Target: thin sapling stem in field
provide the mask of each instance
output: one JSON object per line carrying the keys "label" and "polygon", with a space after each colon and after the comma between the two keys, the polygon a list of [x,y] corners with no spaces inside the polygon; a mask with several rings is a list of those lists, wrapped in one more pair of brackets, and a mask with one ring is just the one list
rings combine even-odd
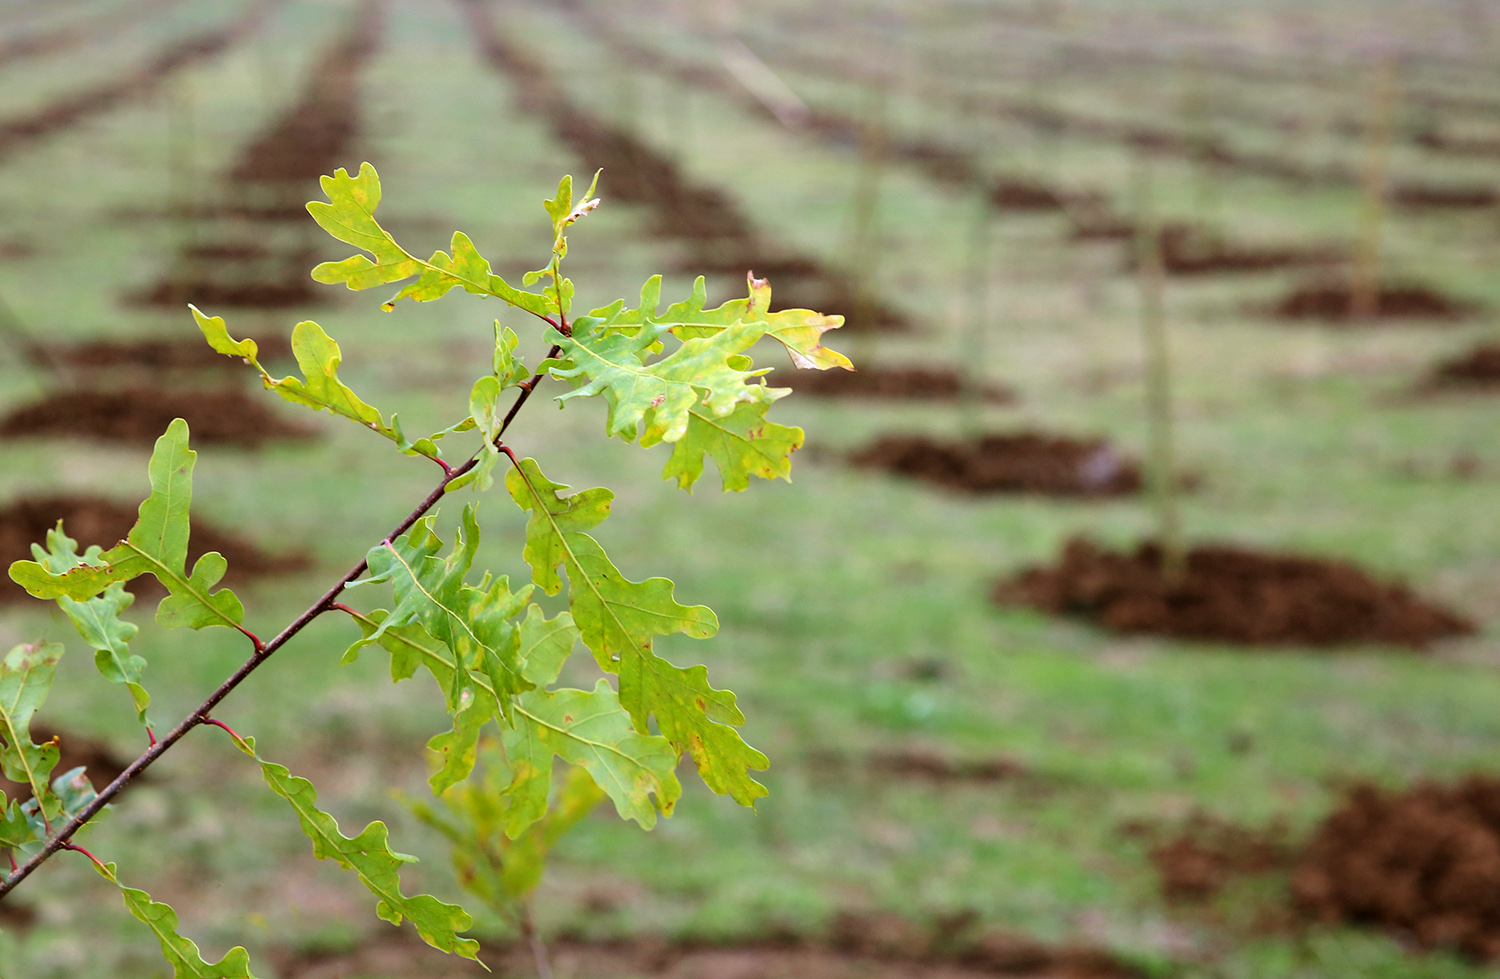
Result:
{"label": "thin sapling stem in field", "polygon": [[1145,363],[1146,411],[1149,445],[1148,482],[1157,519],[1158,539],[1162,555],[1163,572],[1170,580],[1181,576],[1185,568],[1185,548],[1182,537],[1178,504],[1179,487],[1176,472],[1170,355],[1164,308],[1164,273],[1162,261],[1160,224],[1156,215],[1150,159],[1143,153],[1136,156],[1133,174],[1136,226],[1134,245],[1140,304],[1140,317]]}

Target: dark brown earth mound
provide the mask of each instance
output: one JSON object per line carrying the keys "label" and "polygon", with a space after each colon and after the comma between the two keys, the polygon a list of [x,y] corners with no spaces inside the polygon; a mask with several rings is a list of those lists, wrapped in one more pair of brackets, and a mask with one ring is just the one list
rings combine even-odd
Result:
{"label": "dark brown earth mound", "polygon": [[215,443],[257,447],[270,440],[310,438],[315,431],[285,422],[268,410],[265,399],[253,399],[237,389],[198,392],[135,388],[116,391],[69,390],[57,392],[37,402],[13,410],[0,421],[0,437],[82,437],[105,441],[152,445],[174,418],[186,418],[195,444]]}
{"label": "dark brown earth mound", "polygon": [[204,308],[288,309],[329,302],[329,292],[316,290],[304,267],[295,274],[268,280],[229,281],[214,275],[161,279],[143,291],[127,295],[124,300],[132,305],[179,309],[189,302]]}
{"label": "dark brown earth mound", "polygon": [[1293,857],[1285,826],[1276,824],[1264,829],[1254,829],[1196,812],[1186,823],[1166,839],[1156,842],[1148,855],[1159,876],[1164,897],[1173,902],[1200,902],[1212,899],[1233,878],[1240,875],[1263,873],[1288,867]]}
{"label": "dark brown earth mound", "polygon": [[[102,370],[116,368],[139,368],[147,370],[192,370],[222,368],[244,370],[244,365],[241,359],[219,354],[200,339],[189,340],[147,339],[132,341],[92,341],[78,344],[49,346],[37,356],[47,362],[83,370]],[[262,362],[291,357],[289,340],[279,337],[257,338],[258,358]]]}
{"label": "dark brown earth mound", "polygon": [[[1382,284],[1378,293],[1375,314],[1378,318],[1402,319],[1407,318],[1451,321],[1460,319],[1476,311],[1474,304],[1451,298],[1427,286],[1407,284]],[[1272,311],[1275,316],[1287,319],[1317,319],[1339,322],[1351,322],[1351,294],[1348,282],[1326,282],[1304,285],[1278,301]]]}
{"label": "dark brown earth mound", "polygon": [[1487,388],[1500,386],[1500,344],[1480,344],[1463,355],[1437,365],[1424,387],[1462,387],[1469,388],[1482,387]]}
{"label": "dark brown earth mound", "polygon": [[[963,393],[964,380],[955,369],[943,367],[888,368],[870,364],[851,371],[835,369],[824,371],[800,370],[777,370],[770,375],[767,382],[774,387],[790,387],[800,394],[821,397],[930,400],[956,401]],[[985,402],[1006,403],[1014,401],[1014,394],[1000,385],[986,385],[982,393]]]}
{"label": "dark brown earth mound", "polygon": [[[555,974],[610,979],[643,976],[666,979],[976,979],[1000,976],[1033,979],[1142,979],[1146,972],[1100,949],[1081,945],[1057,946],[1010,934],[978,932],[973,912],[949,915],[925,924],[890,915],[838,915],[824,937],[789,936],[734,942],[671,941],[658,938],[596,942],[568,935],[547,943]],[[441,979],[488,975],[476,964],[437,955],[406,930],[386,929],[361,941],[352,952],[279,952],[270,956],[278,974],[288,979],[328,979],[356,975],[407,975]],[[524,942],[486,941],[481,956],[501,976],[534,975],[536,966]],[[615,901],[603,899],[600,905],[613,908]]]}
{"label": "dark brown earth mound", "polygon": [[1472,634],[1476,626],[1458,614],[1417,597],[1405,586],[1377,581],[1353,565],[1342,561],[1253,551],[1225,545],[1202,545],[1189,552],[1185,572],[1175,582],[1164,575],[1159,547],[1152,543],[1141,544],[1132,554],[1110,552],[1087,540],[1070,540],[1058,564],[1029,569],[997,586],[993,596],[998,603],[1029,605],[1052,613],[1084,616],[1115,632],[1160,634],[1184,638],[1249,644],[1328,646],[1352,643],[1380,643],[1418,648],[1435,639]]}
{"label": "dark brown earth mound", "polygon": [[[1329,249],[1298,246],[1253,246],[1232,242],[1198,227],[1173,223],[1162,228],[1160,235],[1160,252],[1163,270],[1169,275],[1184,276],[1233,273],[1249,273],[1330,263],[1338,258],[1337,253]],[[1134,266],[1133,256],[1126,267]]]}
{"label": "dark brown earth mound", "polygon": [[[60,758],[53,770],[53,778],[58,777],[79,766],[84,766],[87,778],[97,791],[102,789],[122,773],[129,763],[106,744],[89,738],[54,729],[42,723],[32,722],[30,733],[33,743],[41,744],[58,737]],[[33,795],[30,784],[15,782],[0,776],[0,789],[9,798],[16,801],[24,801]],[[131,784],[148,780],[148,773],[131,778]],[[5,598],[16,587],[7,583]]]}
{"label": "dark brown earth mound", "polygon": [[1400,793],[1365,783],[1352,788],[1342,806],[1321,825],[1297,864],[1292,881],[1293,900],[1304,915],[1323,921],[1374,925],[1395,931],[1425,948],[1450,947],[1482,959],[1500,958],[1500,777],[1472,775],[1455,784],[1422,783]]}
{"label": "dark brown earth mound", "polygon": [[1023,777],[1029,774],[1028,769],[1017,760],[1005,757],[971,758],[954,758],[935,750],[920,748],[878,750],[870,755],[867,765],[871,772],[887,777],[920,780],[936,783],[994,783]]}
{"label": "dark brown earth mound", "polygon": [[1137,493],[1142,482],[1136,465],[1103,440],[1078,440],[1033,432],[986,435],[966,442],[947,442],[918,435],[885,436],[849,457],[853,464],[908,476],[947,488],[977,493],[1024,492],[1068,496],[1104,496]]}
{"label": "dark brown earth mound", "polygon": [[990,201],[999,210],[1030,211],[1059,210],[1065,207],[1066,202],[1063,194],[1039,181],[1023,178],[1000,178],[990,187]]}
{"label": "dark brown earth mound", "polygon": [[1490,186],[1471,186],[1437,185],[1409,183],[1394,186],[1391,190],[1391,201],[1398,206],[1413,209],[1481,209],[1493,207],[1500,202],[1500,193]]}
{"label": "dark brown earth mound", "polygon": [[[18,500],[0,510],[0,567],[8,567],[13,561],[32,559],[31,544],[45,544],[47,533],[62,519],[65,532],[79,543],[80,552],[95,543],[107,549],[127,535],[137,519],[137,507],[99,497],[62,495]],[[228,562],[225,580],[231,584],[265,576],[301,571],[310,565],[302,555],[270,555],[236,535],[197,518],[193,518],[188,553],[189,568],[203,552],[218,551]],[[0,602],[26,599],[26,592],[7,579],[0,588]],[[143,577],[132,582],[129,589],[141,594],[157,594],[160,590],[154,579]]]}

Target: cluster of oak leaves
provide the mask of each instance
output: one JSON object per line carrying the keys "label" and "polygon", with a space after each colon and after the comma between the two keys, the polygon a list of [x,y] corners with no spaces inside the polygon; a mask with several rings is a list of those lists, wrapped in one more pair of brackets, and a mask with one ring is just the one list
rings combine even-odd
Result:
{"label": "cluster of oak leaves", "polygon": [[[448,815],[418,803],[417,813],[446,827],[472,888],[483,897],[526,892],[539,877],[547,840],[606,795],[621,816],[648,828],[671,811],[681,791],[674,769],[687,752],[709,788],[747,806],[767,791],[749,775],[768,763],[735,729],[745,721],[732,693],[711,687],[704,666],[680,668],[653,652],[654,637],[677,633],[707,639],[718,627],[711,609],[677,603],[669,579],[629,580],[588,532],[607,518],[614,494],[601,487],[568,495],[531,458],[516,459],[502,443],[508,408],[535,380],[516,354],[519,336],[496,323],[492,370],[473,383],[465,418],[446,430],[413,439],[338,379],[341,349],[314,321],[296,324],[291,343],[302,376],[272,377],[259,363],[254,341],[233,339],[223,320],[192,309],[212,349],[245,360],[282,399],[354,420],[390,440],[402,452],[440,462],[447,491],[490,488],[503,457],[505,491],[529,515],[523,556],[533,579],[515,590],[505,575],[469,580],[480,534],[473,506],[466,506],[451,547],[437,537],[430,513],[369,551],[363,584],[389,583],[393,608],[362,612],[339,603],[361,629],[343,661],[374,644],[389,652],[393,680],[427,669],[441,690],[454,727],[427,742],[436,760],[429,785]],[[701,277],[687,299],[660,310],[661,277],[648,279],[634,309],[621,301],[570,320],[573,283],[561,275],[568,227],[598,205],[593,185],[576,206],[567,176],[545,206],[555,229],[550,262],[515,288],[496,275],[464,233],[425,261],[404,250],[374,219],[382,187],[368,162],[353,177],[342,169],[321,181],[328,200],[307,205],[325,231],[365,252],[312,270],[316,280],[360,290],[412,279],[389,303],[436,300],[455,288],[500,299],[535,316],[551,349],[536,371],[572,384],[559,401],[602,394],[607,405],[606,435],[672,447],[662,475],[689,491],[712,458],[725,490],[745,490],[751,477],[785,478],[804,432],[766,420],[767,409],[788,390],[768,387],[746,352],[765,336],[781,342],[798,368],[851,368],[847,358],[820,345],[822,334],[843,320],[806,310],[769,311],[770,286],[750,276],[748,296],[707,310]],[[242,603],[219,583],[227,562],[214,552],[186,568],[193,465],[187,424],[179,418],[157,442],[149,464],[151,490],[128,537],[108,549],[79,547],[58,528],[9,574],[33,596],[56,601],[94,651],[100,674],[125,688],[155,743],[143,657],[129,647],[138,628],[121,617],[133,600],[124,583],[151,573],[168,589],[155,617],[163,628],[229,627],[244,632],[255,648],[255,665],[276,648],[244,630]],[[62,645],[40,642],[12,648],[0,665],[0,762],[7,776],[32,786],[32,800],[5,800],[0,839],[15,859],[45,859],[63,828],[88,821],[113,792],[97,794],[79,769],[54,778],[57,744],[32,744],[28,724],[50,689]],[[442,950],[474,958],[478,942],[460,936],[472,919],[461,907],[400,890],[399,869],[408,858],[389,849],[385,824],[375,821],[351,839],[317,805],[313,784],[258,756],[253,738],[230,735],[257,762],[269,787],[292,807],[319,858],[333,858],[375,893],[380,918],[412,922],[426,942]],[[239,947],[212,965],[179,933],[173,909],[118,881],[114,865],[95,860],[98,871],[120,887],[129,911],[152,929],[179,976],[249,977],[248,955]],[[580,639],[602,670],[618,676],[618,691],[603,677],[592,690],[552,687]],[[480,855],[462,849],[492,832],[504,834],[515,858],[486,876]],[[480,439],[469,464],[449,464],[438,443],[470,431]],[[555,595],[563,589],[565,572],[569,610],[549,619],[530,599],[536,587]],[[562,786],[552,787],[554,755],[570,765]]]}

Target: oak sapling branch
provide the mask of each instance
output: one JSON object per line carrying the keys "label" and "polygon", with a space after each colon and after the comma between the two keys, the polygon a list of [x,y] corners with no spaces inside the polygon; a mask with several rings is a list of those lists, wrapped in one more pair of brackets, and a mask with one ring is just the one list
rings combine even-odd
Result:
{"label": "oak sapling branch", "polygon": [[[434,802],[411,802],[420,817],[449,838],[462,884],[495,909],[507,910],[539,951],[526,902],[559,835],[607,797],[620,816],[650,829],[678,800],[678,760],[689,754],[709,788],[748,806],[766,790],[750,776],[768,761],[741,738],[735,696],[710,685],[703,666],[679,667],[657,649],[659,636],[710,637],[719,625],[710,609],[677,603],[670,580],[626,578],[590,533],[609,516],[613,494],[603,487],[571,492],[503,441],[519,412],[548,377],[571,386],[557,401],[603,398],[607,436],[671,447],[662,476],[689,491],[712,460],[725,490],[744,490],[753,478],[786,478],[803,431],[766,420],[766,413],[788,391],[767,386],[749,351],[761,338],[775,339],[800,369],[851,368],[847,358],[821,344],[842,318],[796,309],[771,312],[769,282],[748,276],[749,296],[709,309],[701,277],[687,299],[661,307],[661,277],[648,278],[634,307],[623,300],[573,316],[574,284],[563,275],[568,229],[598,206],[594,185],[576,202],[568,176],[545,206],[554,226],[549,261],[517,287],[498,276],[463,232],[425,260],[396,242],[375,217],[382,190],[373,166],[321,178],[326,200],[307,205],[315,221],[358,252],[312,270],[315,280],[356,290],[400,286],[382,308],[438,300],[455,288],[500,300],[540,321],[530,338],[548,347],[533,373],[516,354],[523,337],[496,322],[493,364],[475,382],[463,414],[444,430],[414,437],[338,378],[344,351],[316,322],[297,323],[291,338],[300,373],[277,378],[260,365],[255,341],[235,338],[223,318],[189,308],[208,345],[254,369],[268,392],[306,408],[344,418],[440,468],[440,481],[366,555],[278,633],[265,641],[244,625],[244,604],[222,581],[228,562],[212,551],[187,566],[194,452],[186,422],[177,419],[157,441],[148,467],[152,490],[125,540],[83,549],[59,526],[9,573],[34,597],[55,601],[93,651],[103,679],[125,687],[150,746],[97,794],[80,769],[52,778],[59,746],[31,743],[30,720],[51,689],[62,645],[40,641],[15,647],[0,662],[0,770],[31,788],[33,799],[0,807],[0,840],[12,867],[0,880],[1,899],[60,850],[81,851],[120,892],[129,911],[150,929],[180,976],[250,976],[248,952],[238,947],[211,964],[179,933],[173,909],[120,882],[115,869],[72,841],[127,785],[196,727],[218,727],[257,764],[269,789],[288,803],[317,856],[350,870],[375,895],[377,915],[395,924],[409,919],[429,946],[474,959],[479,945],[462,934],[473,921],[461,907],[402,889],[401,868],[410,859],[391,849],[382,821],[348,837],[318,804],[313,784],[259,755],[254,742],[213,715],[222,702],[310,623],[330,610],[345,613],[360,632],[342,656],[347,663],[374,645],[389,655],[393,680],[431,674],[453,726],[426,742]],[[167,589],[155,616],[163,628],[230,628],[247,637],[251,655],[192,711],[159,737],[148,716],[147,657],[130,646],[138,627],[121,616],[134,601],[125,584],[148,573]],[[505,492],[530,515],[517,565],[501,576],[473,568],[482,530],[474,506],[465,506],[453,541],[439,539],[432,516],[448,493],[491,489],[503,459]],[[564,664],[581,643],[603,674],[590,690],[557,685]],[[360,596],[389,588],[389,608],[350,605],[344,593],[356,585]],[[549,617],[531,598],[537,589],[567,597],[568,610]],[[555,758],[568,774],[553,783]]]}

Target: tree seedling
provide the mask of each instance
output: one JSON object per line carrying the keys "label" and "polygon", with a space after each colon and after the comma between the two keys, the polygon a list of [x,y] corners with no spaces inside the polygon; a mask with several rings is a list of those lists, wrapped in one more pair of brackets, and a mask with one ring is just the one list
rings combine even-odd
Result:
{"label": "tree seedling", "polygon": [[[463,232],[426,260],[400,246],[376,219],[382,185],[373,166],[321,178],[326,200],[307,205],[318,225],[362,253],[314,268],[314,279],[360,291],[405,282],[383,308],[438,299],[455,289],[498,299],[533,316],[547,350],[533,373],[518,356],[522,336],[495,323],[493,353],[449,428],[415,437],[340,381],[341,348],[315,321],[296,324],[291,341],[301,374],[275,378],[260,365],[255,341],[236,339],[222,318],[191,310],[210,347],[257,370],[267,391],[293,403],[348,419],[441,472],[435,487],[355,566],[269,639],[249,629],[241,599],[220,584],[227,561],[214,551],[186,564],[194,462],[187,423],[178,418],[157,441],[149,465],[151,491],[126,539],[81,550],[61,525],[9,572],[33,597],[55,601],[93,651],[103,678],[125,687],[149,747],[97,795],[79,769],[55,777],[58,743],[33,744],[29,722],[49,692],[63,645],[41,640],[16,646],[0,662],[0,768],[34,792],[30,801],[5,800],[0,812],[0,844],[10,852],[12,870],[0,880],[1,899],[62,850],[82,853],[121,892],[128,910],[154,933],[177,977],[249,977],[251,965],[243,946],[209,964],[179,931],[175,911],[119,879],[115,866],[80,847],[75,838],[133,778],[198,727],[220,728],[291,809],[318,856],[351,870],[376,897],[376,914],[394,924],[410,919],[427,945],[471,959],[479,955],[468,911],[430,895],[404,893],[400,869],[411,859],[391,849],[383,821],[348,836],[318,804],[314,785],[258,753],[254,738],[231,730],[214,716],[217,706],[311,622],[334,611],[356,629],[342,663],[376,646],[388,653],[393,681],[426,671],[436,683],[453,727],[426,742],[433,765],[429,786],[455,820],[428,806],[429,821],[448,828],[464,884],[494,906],[525,899],[549,845],[602,792],[621,816],[649,829],[679,798],[678,763],[688,756],[709,788],[749,807],[767,791],[750,773],[767,768],[767,758],[742,739],[735,695],[710,685],[704,666],[678,667],[655,648],[659,636],[711,637],[719,625],[711,609],[677,602],[670,579],[627,579],[590,533],[610,516],[613,493],[602,487],[573,492],[508,446],[506,436],[520,410],[544,382],[564,381],[561,405],[598,396],[605,404],[605,436],[670,448],[662,476],[691,491],[712,459],[725,490],[744,490],[754,478],[785,478],[804,432],[767,419],[771,406],[789,391],[768,387],[748,353],[763,338],[779,341],[798,368],[823,369],[848,363],[820,342],[842,319],[805,310],[770,311],[771,286],[750,276],[747,297],[707,309],[702,277],[686,299],[661,307],[661,277],[650,277],[633,307],[622,301],[573,317],[574,284],[562,274],[568,228],[598,206],[592,190],[576,201],[567,176],[546,206],[554,231],[549,261],[516,287],[497,275]],[[165,731],[151,718],[145,655],[130,646],[138,628],[122,616],[134,601],[125,583],[147,573],[167,589],[155,616],[162,628],[227,628],[243,634],[251,655],[186,717]],[[474,505],[463,506],[455,539],[442,541],[433,523],[436,506],[461,488],[484,492],[497,483],[529,517],[520,555],[531,580],[472,573],[481,529]],[[564,663],[581,642],[603,675],[590,689],[555,686]],[[569,609],[549,618],[531,598],[565,593]],[[390,589],[386,608],[353,598]],[[573,771],[553,786],[554,758]]]}

